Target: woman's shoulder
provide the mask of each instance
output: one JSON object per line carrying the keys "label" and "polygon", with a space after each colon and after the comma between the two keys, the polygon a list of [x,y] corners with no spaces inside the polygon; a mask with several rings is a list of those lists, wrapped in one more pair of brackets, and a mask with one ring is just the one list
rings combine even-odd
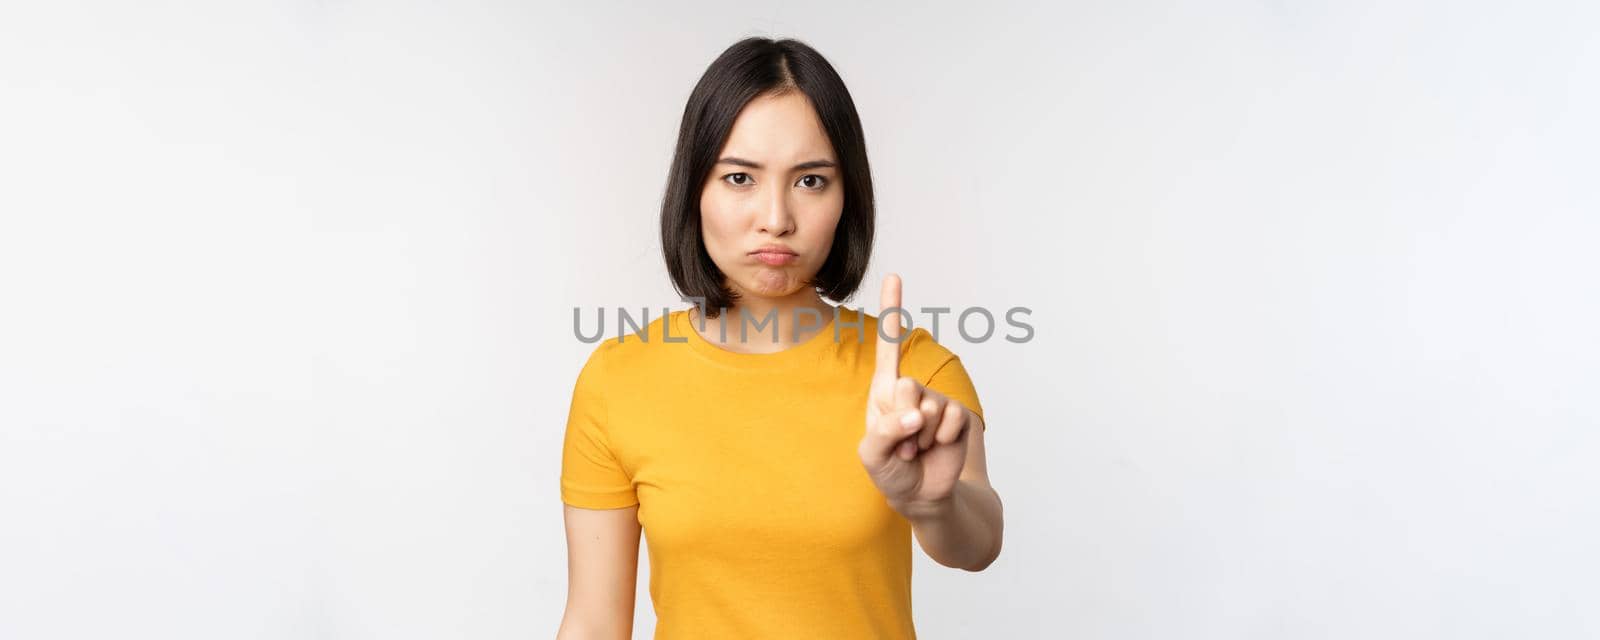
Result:
{"label": "woman's shoulder", "polygon": [[617,323],[607,327],[591,350],[585,366],[613,369],[624,369],[632,365],[639,364],[642,360],[658,356],[660,352],[656,345],[684,342],[682,317],[687,310],[664,310],[664,314],[652,317],[641,326],[637,316],[630,317],[627,322],[619,317]]}

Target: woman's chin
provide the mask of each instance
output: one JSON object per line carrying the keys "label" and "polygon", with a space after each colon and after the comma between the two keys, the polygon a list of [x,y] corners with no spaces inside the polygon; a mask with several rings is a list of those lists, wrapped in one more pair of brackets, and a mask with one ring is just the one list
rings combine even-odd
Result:
{"label": "woman's chin", "polygon": [[753,295],[772,298],[789,296],[799,290],[802,283],[783,270],[773,269],[762,269],[751,278],[747,283],[746,289]]}

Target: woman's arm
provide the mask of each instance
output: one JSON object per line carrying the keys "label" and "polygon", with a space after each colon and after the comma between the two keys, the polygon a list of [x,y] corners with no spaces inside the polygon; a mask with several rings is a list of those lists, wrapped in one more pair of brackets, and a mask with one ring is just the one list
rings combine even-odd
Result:
{"label": "woman's arm", "polygon": [[981,418],[968,409],[967,454],[957,485],[949,500],[933,508],[908,514],[915,535],[925,552],[933,559],[943,565],[975,572],[984,570],[999,557],[1003,539],[1003,507],[998,494],[990,484],[987,472],[986,455],[983,438],[986,429]]}
{"label": "woman's arm", "polygon": [[637,517],[638,504],[626,508],[597,510],[563,506],[568,553],[568,593],[564,614],[557,635],[557,640],[628,640],[632,634],[640,535],[641,530]]}

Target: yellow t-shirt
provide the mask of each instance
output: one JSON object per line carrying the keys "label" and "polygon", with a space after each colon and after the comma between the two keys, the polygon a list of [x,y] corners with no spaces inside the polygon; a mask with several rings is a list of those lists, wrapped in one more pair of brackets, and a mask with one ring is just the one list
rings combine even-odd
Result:
{"label": "yellow t-shirt", "polygon": [[[647,546],[657,639],[915,639],[911,605],[912,533],[909,522],[892,509],[867,475],[858,454],[877,342],[877,317],[840,306],[837,318],[822,317],[828,326],[807,341],[770,354],[736,353],[709,342],[695,331],[687,309],[672,312],[637,333],[604,339],[594,350],[577,378],[565,434],[560,487],[564,503],[587,509],[625,508],[636,503]],[[902,334],[900,370],[982,415],[976,392],[960,359],[919,328]]]}

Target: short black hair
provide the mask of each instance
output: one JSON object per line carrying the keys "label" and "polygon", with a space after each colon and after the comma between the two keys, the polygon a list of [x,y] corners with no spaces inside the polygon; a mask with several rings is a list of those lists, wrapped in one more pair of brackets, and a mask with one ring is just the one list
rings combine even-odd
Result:
{"label": "short black hair", "polygon": [[874,232],[875,202],[863,131],[852,98],[838,73],[820,53],[799,40],[750,37],[733,44],[711,63],[690,94],[683,115],[661,209],[661,240],[668,271],[676,289],[686,298],[704,298],[703,312],[713,318],[731,305],[738,295],[724,284],[725,276],[710,258],[703,241],[700,202],[701,191],[741,109],[755,97],[798,90],[810,100],[836,153],[845,200],[828,258],[810,283],[822,296],[844,302],[860,287],[870,258]]}

